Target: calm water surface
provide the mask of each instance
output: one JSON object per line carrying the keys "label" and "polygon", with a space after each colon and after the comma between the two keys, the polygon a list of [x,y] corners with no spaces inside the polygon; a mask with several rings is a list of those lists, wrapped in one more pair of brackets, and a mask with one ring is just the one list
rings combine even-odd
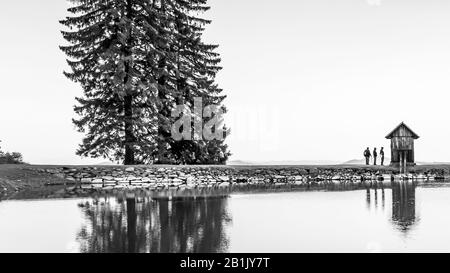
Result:
{"label": "calm water surface", "polygon": [[394,183],[384,187],[343,190],[338,187],[331,190],[296,191],[269,193],[235,193],[207,198],[179,198],[171,199],[127,195],[65,200],[9,201],[0,202],[0,252],[450,252],[450,183],[439,183],[414,186],[410,183]]}

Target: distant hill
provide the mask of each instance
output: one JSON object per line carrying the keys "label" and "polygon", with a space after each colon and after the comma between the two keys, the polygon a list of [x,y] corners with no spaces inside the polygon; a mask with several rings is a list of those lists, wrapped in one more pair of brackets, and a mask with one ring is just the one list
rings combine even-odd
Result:
{"label": "distant hill", "polygon": [[297,161],[293,160],[281,161],[253,161],[237,160],[227,161],[227,165],[232,165],[236,166],[243,165],[270,165],[268,166],[283,165],[291,166],[300,165],[337,165],[341,162],[333,161],[325,161],[303,160]]}
{"label": "distant hill", "polygon": [[[343,162],[327,160],[296,160],[274,161],[258,161],[236,160],[227,161],[227,165],[234,166],[255,166],[259,165],[266,166],[290,166],[313,165],[365,165],[365,159],[354,159],[347,161]],[[450,165],[450,162],[415,162],[419,165]],[[97,163],[93,163],[90,165],[106,166],[111,165],[109,166],[121,165],[114,162],[108,161],[104,161]],[[390,158],[385,158],[385,165],[389,165],[390,161]],[[381,159],[377,158],[377,163],[380,164],[380,160]],[[373,164],[373,159],[370,160],[371,164]]]}
{"label": "distant hill", "polygon": [[365,159],[354,159],[347,161],[341,164],[346,165],[360,165],[365,164]]}
{"label": "distant hill", "polygon": [[450,162],[416,162],[417,165],[450,165]]}
{"label": "distant hill", "polygon": [[[353,159],[345,162],[341,164],[343,165],[364,165],[365,163],[365,159]],[[417,165],[446,165],[450,164],[449,162],[416,162]],[[385,165],[389,165],[391,160],[390,158],[385,158]],[[381,159],[377,158],[377,163],[380,164],[380,160]],[[370,163],[373,164],[373,158],[371,158]]]}
{"label": "distant hill", "polygon": [[103,162],[95,164],[94,165],[108,166],[109,165],[120,165],[118,164],[110,161],[106,161],[104,162]]}
{"label": "distant hill", "polygon": [[[347,161],[341,164],[344,165],[365,165],[366,161],[365,162],[365,158],[361,159],[354,159]],[[386,157],[385,157],[384,161],[385,165],[390,163],[391,159]],[[379,156],[377,159],[377,164],[380,164],[381,162]],[[371,164],[373,164],[373,158],[371,158],[370,161]]]}

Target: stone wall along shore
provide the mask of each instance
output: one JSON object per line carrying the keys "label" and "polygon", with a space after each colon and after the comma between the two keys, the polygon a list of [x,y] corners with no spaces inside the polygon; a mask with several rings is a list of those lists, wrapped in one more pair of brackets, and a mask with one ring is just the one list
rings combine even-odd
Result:
{"label": "stone wall along shore", "polygon": [[343,181],[357,183],[364,181],[420,180],[425,181],[443,180],[449,178],[446,173],[438,169],[424,172],[410,173],[406,175],[400,175],[394,170],[388,168],[382,169],[367,168],[335,167],[330,168],[322,167],[249,167],[244,168],[228,166],[153,166],[142,166],[128,167],[124,166],[112,167],[91,166],[93,167],[59,167],[38,169],[40,172],[49,173],[66,180],[65,184],[76,184],[86,188],[125,188],[134,187],[166,189],[181,188],[226,187],[235,184],[246,184],[250,185],[267,184],[282,185],[291,184],[300,185],[314,182],[319,183]]}

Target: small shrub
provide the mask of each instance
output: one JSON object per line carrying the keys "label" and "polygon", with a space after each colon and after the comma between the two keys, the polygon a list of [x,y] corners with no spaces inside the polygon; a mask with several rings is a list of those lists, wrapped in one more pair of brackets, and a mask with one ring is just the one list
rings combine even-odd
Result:
{"label": "small shrub", "polygon": [[1,151],[1,146],[0,149],[0,164],[24,164],[23,159],[23,157],[21,153],[16,152],[8,153],[10,152],[3,153],[5,152]]}
{"label": "small shrub", "polygon": [[13,153],[0,153],[0,164],[23,164],[23,158],[21,154],[16,152],[11,152]]}

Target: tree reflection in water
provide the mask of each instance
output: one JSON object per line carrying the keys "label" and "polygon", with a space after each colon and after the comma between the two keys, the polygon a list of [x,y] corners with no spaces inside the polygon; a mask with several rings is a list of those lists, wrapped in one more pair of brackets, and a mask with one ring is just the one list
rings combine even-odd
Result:
{"label": "tree reflection in water", "polygon": [[184,253],[207,252],[225,252],[228,247],[228,240],[225,230],[231,219],[227,211],[227,197],[215,197],[198,199],[190,198],[179,198],[175,200],[158,199],[147,197],[122,196],[124,197],[104,197],[91,200],[79,205],[85,216],[85,223],[78,234],[77,239],[80,244],[80,252],[121,252],[179,252]]}
{"label": "tree reflection in water", "polygon": [[[85,222],[77,237],[82,252],[157,252],[202,253],[227,252],[229,239],[225,228],[232,222],[227,207],[229,193],[223,193],[219,196],[214,196],[198,198],[191,197],[181,197],[171,200],[166,197],[124,195],[94,198],[79,205],[85,217]],[[391,221],[395,227],[406,234],[417,222],[415,198],[416,183],[407,182],[397,182],[387,183],[371,182],[356,184],[332,184],[323,186],[309,185],[297,190],[304,191],[324,190],[329,191],[348,191],[365,189],[367,208],[371,209],[373,203],[377,210],[381,202],[381,208],[385,210],[385,191],[392,190],[392,217]]]}

